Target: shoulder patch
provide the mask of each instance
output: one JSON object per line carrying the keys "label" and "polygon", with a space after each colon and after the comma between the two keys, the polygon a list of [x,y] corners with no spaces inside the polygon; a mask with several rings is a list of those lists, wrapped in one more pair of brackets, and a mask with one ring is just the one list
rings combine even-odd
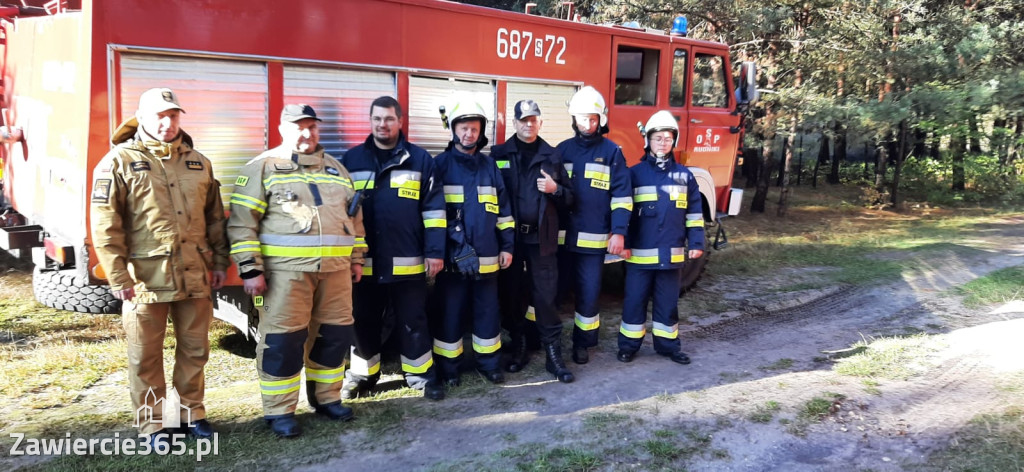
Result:
{"label": "shoulder patch", "polygon": [[97,179],[94,184],[91,199],[92,203],[101,203],[105,204],[109,202],[109,196],[112,179]]}
{"label": "shoulder patch", "polygon": [[193,170],[203,170],[204,166],[202,162],[200,161],[186,161],[186,165],[188,169]]}
{"label": "shoulder patch", "polygon": [[247,184],[248,180],[248,176],[238,176],[236,179],[235,184],[236,186],[243,187]]}
{"label": "shoulder patch", "polygon": [[292,163],[274,163],[274,169],[280,171],[292,171],[297,169],[296,165]]}
{"label": "shoulder patch", "polygon": [[130,164],[131,170],[135,172],[143,171],[147,171],[151,170],[150,163],[145,161],[135,161]]}
{"label": "shoulder patch", "polygon": [[340,175],[340,171],[337,169],[333,167],[326,167],[325,169],[327,173],[336,176]]}

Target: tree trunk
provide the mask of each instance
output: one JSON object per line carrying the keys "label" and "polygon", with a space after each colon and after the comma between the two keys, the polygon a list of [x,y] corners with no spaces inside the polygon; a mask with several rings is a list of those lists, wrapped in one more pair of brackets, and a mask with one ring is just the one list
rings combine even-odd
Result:
{"label": "tree trunk", "polygon": [[912,155],[917,161],[926,156],[928,151],[926,141],[927,137],[927,132],[920,129],[915,129],[913,134],[914,138]]}
{"label": "tree trunk", "polygon": [[973,154],[978,154],[982,153],[982,150],[980,136],[981,136],[979,131],[977,117],[973,115],[969,116],[969,136],[970,152]]}
{"label": "tree trunk", "polygon": [[870,150],[871,150],[870,144],[866,142],[865,145],[864,158],[863,179],[868,180],[870,176],[869,168],[869,164],[871,160],[869,157],[871,154]]}
{"label": "tree trunk", "polygon": [[890,143],[892,138],[891,135],[885,138],[884,142],[878,145],[874,171],[875,177],[874,187],[878,195],[875,204],[882,204],[886,203],[885,195],[887,190],[885,183],[885,177],[887,169],[887,165],[890,155]]}
{"label": "tree trunk", "polygon": [[[764,213],[770,179],[769,175],[772,168],[777,115],[775,104],[766,102],[764,106],[766,113],[761,122],[761,133],[763,137],[761,165],[758,171],[758,181],[751,205],[751,213]],[[774,68],[778,46],[773,42],[768,48],[764,71],[766,75],[766,88],[774,90],[777,78]]]}
{"label": "tree trunk", "polygon": [[799,118],[799,113],[794,111],[790,119],[789,134],[786,139],[787,144],[785,153],[780,194],[777,211],[777,216],[781,217],[785,216],[788,207],[789,185],[789,172],[792,163],[794,150],[794,142],[797,130],[797,126]]}
{"label": "tree trunk", "polygon": [[962,131],[958,129],[954,131],[951,137],[950,149],[952,157],[952,184],[951,189],[954,191],[965,191],[965,170],[964,166],[967,141],[966,137]]}
{"label": "tree trunk", "polygon": [[937,131],[933,131],[930,137],[928,147],[928,151],[927,156],[934,160],[939,160],[941,157],[941,136]]}
{"label": "tree trunk", "polygon": [[816,188],[817,179],[820,165],[825,162],[829,162],[829,137],[823,133],[819,149],[818,157],[816,161],[813,173],[812,187]]}
{"label": "tree trunk", "polygon": [[993,120],[993,132],[991,142],[991,150],[996,154],[998,161],[998,165],[1001,175],[1005,168],[1007,159],[1009,130],[1007,127],[1008,120],[1001,116]]}
{"label": "tree trunk", "polygon": [[744,148],[743,174],[746,179],[744,186],[744,188],[753,188],[756,186],[761,163],[761,160],[757,149],[753,148]]}
{"label": "tree trunk", "polygon": [[840,184],[840,164],[845,161],[847,156],[846,143],[846,127],[837,119],[834,129],[835,135],[833,157],[831,163],[831,167],[827,182],[831,184]]}
{"label": "tree trunk", "polygon": [[[778,187],[782,187],[783,183],[783,179],[787,174],[790,163],[783,158],[779,160],[778,172],[775,185]],[[789,137],[785,137],[781,139],[781,154],[784,158],[789,150]]]}
{"label": "tree trunk", "polygon": [[900,121],[898,141],[899,145],[897,149],[894,169],[894,173],[891,191],[891,200],[894,206],[895,211],[904,211],[903,197],[899,190],[900,180],[902,168],[906,157],[907,141],[909,134],[907,131],[907,119]]}

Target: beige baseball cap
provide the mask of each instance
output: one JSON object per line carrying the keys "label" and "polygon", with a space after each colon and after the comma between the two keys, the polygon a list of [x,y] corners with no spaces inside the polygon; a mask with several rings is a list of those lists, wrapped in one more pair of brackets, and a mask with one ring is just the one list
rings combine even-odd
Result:
{"label": "beige baseball cap", "polygon": [[184,113],[185,111],[180,105],[177,95],[170,88],[153,88],[144,92],[140,97],[137,115],[155,114],[172,109],[177,109]]}

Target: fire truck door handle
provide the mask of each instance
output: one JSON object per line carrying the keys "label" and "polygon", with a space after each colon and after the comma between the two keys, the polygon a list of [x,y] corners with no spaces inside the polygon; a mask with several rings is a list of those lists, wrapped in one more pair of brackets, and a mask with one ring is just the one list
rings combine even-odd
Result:
{"label": "fire truck door handle", "polygon": [[699,119],[693,118],[692,119],[691,117],[690,122],[694,124],[698,124],[703,123],[703,121]]}

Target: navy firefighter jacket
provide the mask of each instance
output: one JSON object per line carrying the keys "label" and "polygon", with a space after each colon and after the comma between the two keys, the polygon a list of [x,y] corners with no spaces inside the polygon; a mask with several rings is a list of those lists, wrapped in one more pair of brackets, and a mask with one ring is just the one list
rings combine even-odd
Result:
{"label": "navy firefighter jacket", "polygon": [[371,276],[381,284],[408,279],[421,279],[425,277],[425,258],[443,259],[444,255],[446,224],[443,192],[436,175],[434,160],[427,151],[410,143],[400,134],[398,144],[390,151],[390,158],[382,164],[376,156],[372,135],[363,143],[349,150],[340,160],[352,177],[355,190],[362,191],[364,223],[368,248],[363,276]]}
{"label": "navy firefighter jacket", "polygon": [[513,253],[515,223],[511,213],[509,197],[495,161],[479,151],[471,155],[464,154],[453,147],[435,157],[438,179],[442,182],[447,211],[448,239],[446,258],[446,266],[453,267],[450,263],[457,248],[465,243],[473,248],[479,258],[479,272],[483,277],[496,276],[499,269],[499,252]]}
{"label": "navy firefighter jacket", "polygon": [[669,161],[665,169],[659,167],[652,156],[647,155],[630,169],[633,185],[633,211],[625,246],[631,250],[631,256],[627,262],[644,269],[673,269],[683,266],[689,249],[705,249],[705,238],[702,199],[696,179],[686,167],[674,161]]}
{"label": "navy firefighter jacket", "polygon": [[612,141],[602,136],[588,138],[577,136],[564,141],[557,146],[557,150],[561,155],[573,189],[574,201],[566,228],[565,244],[570,251],[582,253],[603,254],[607,251],[609,233],[626,235],[633,203],[629,171],[620,147]]}

